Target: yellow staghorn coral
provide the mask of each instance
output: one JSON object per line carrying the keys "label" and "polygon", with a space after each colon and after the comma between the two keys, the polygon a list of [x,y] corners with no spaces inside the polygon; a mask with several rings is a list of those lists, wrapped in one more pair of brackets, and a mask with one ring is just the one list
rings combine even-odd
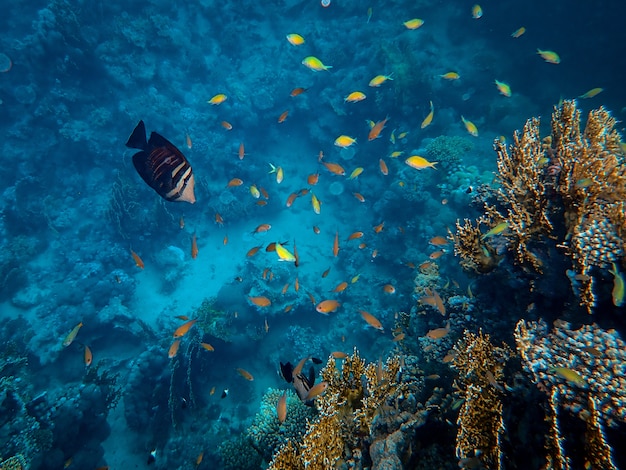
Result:
{"label": "yellow staghorn coral", "polygon": [[498,383],[502,381],[504,366],[512,351],[505,343],[500,348],[491,343],[489,335],[481,333],[475,334],[465,330],[463,338],[453,347],[456,355],[452,363],[459,373],[459,388],[463,395],[464,401],[457,420],[458,429],[456,443],[456,456],[461,459],[473,458],[478,455],[485,468],[498,469],[502,468],[501,437],[505,430],[502,414],[502,404],[500,398],[502,386]]}
{"label": "yellow staghorn coral", "polygon": [[373,421],[386,405],[395,406],[395,400],[405,387],[398,379],[400,370],[400,361],[398,357],[390,357],[383,363],[381,359],[376,363],[367,364],[355,348],[352,354],[344,359],[339,370],[337,360],[330,356],[320,375],[328,385],[324,394],[317,397],[315,402],[319,412],[318,417],[308,422],[307,430],[300,445],[291,442],[281,447],[274,456],[269,468],[277,470],[285,468],[293,468],[328,469],[335,468],[339,461],[351,459],[365,451],[365,439],[369,438]]}
{"label": "yellow staghorn coral", "polygon": [[585,127],[581,130],[580,113],[574,100],[569,100],[553,111],[551,125],[551,134],[542,139],[540,133],[540,121],[536,118],[529,119],[521,132],[515,132],[510,146],[497,139],[494,144],[497,157],[499,187],[493,190],[498,202],[496,206],[485,205],[485,215],[478,219],[475,226],[468,219],[462,226],[458,221],[456,233],[452,237],[455,243],[455,253],[461,256],[463,266],[479,272],[489,272],[476,269],[486,263],[480,257],[480,249],[489,254],[494,239],[479,239],[480,223],[492,228],[501,220],[506,222],[506,230],[498,240],[504,243],[518,265],[525,269],[541,273],[544,266],[535,249],[544,247],[552,239],[571,261],[573,273],[580,278],[579,301],[591,312],[595,302],[591,268],[607,269],[614,263],[626,264],[624,241],[626,234],[626,162],[620,146],[620,136],[614,128],[616,122],[604,107],[590,112]]}
{"label": "yellow staghorn coral", "polygon": [[470,219],[464,219],[463,225],[457,220],[455,233],[450,232],[448,237],[454,244],[454,252],[455,256],[461,256],[461,265],[464,269],[474,271],[478,273],[487,273],[493,271],[497,266],[501,258],[491,246],[483,242],[482,238],[481,224],[489,227],[497,225],[490,220],[487,216],[482,216],[476,220],[476,226]]}

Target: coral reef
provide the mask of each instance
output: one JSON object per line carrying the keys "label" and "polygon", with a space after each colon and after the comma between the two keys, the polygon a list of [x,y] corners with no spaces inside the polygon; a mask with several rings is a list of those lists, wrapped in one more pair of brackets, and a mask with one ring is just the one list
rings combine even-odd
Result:
{"label": "coral reef", "polygon": [[626,422],[626,345],[614,331],[606,331],[594,324],[573,330],[569,323],[557,320],[551,332],[544,321],[532,322],[520,320],[515,329],[517,348],[522,358],[524,368],[532,375],[534,383],[550,397],[550,409],[547,414],[551,424],[550,442],[546,446],[548,451],[547,460],[564,468],[569,466],[569,459],[563,447],[563,436],[558,417],[562,410],[566,410],[584,421],[587,428],[585,443],[585,461],[593,468],[616,468],[612,458],[612,450],[604,435],[604,427]]}
{"label": "coral reef", "polygon": [[[218,452],[221,458],[222,465],[225,470],[254,470],[259,469],[262,459],[253,446],[249,436],[244,434],[232,439],[224,441],[218,448]],[[298,467],[282,467],[286,470],[292,468],[296,469]]]}
{"label": "coral reef", "polygon": [[427,144],[426,148],[427,156],[429,161],[435,161],[439,162],[439,167],[447,169],[456,166],[461,162],[462,155],[473,149],[473,142],[464,137],[440,135]]}
{"label": "coral reef", "polygon": [[503,389],[498,382],[502,381],[504,365],[513,351],[505,344],[499,347],[492,343],[489,335],[482,332],[475,334],[466,330],[463,337],[454,347],[455,355],[451,365],[459,372],[458,382],[459,390],[464,399],[457,421],[458,428],[456,446],[456,454],[459,459],[479,458],[483,466],[492,469],[502,469],[503,459],[501,441],[505,429],[502,413],[501,393]]}
{"label": "coral reef", "polygon": [[[542,272],[543,263],[538,253],[552,239],[552,247],[560,248],[571,261],[573,271],[581,278],[580,301],[590,313],[595,303],[591,268],[606,269],[613,262],[624,264],[624,236],[626,232],[625,202],[626,196],[626,168],[620,145],[620,136],[614,128],[616,122],[605,108],[590,111],[584,131],[580,124],[580,113],[574,101],[564,101],[552,114],[551,135],[541,140],[539,118],[528,119],[522,132],[516,132],[510,146],[497,139],[494,144],[497,155],[499,187],[494,191],[498,201],[494,206],[485,203],[485,215],[474,225],[467,219],[463,226],[457,221],[457,231],[453,238],[455,242],[455,253],[462,257],[464,266],[482,272],[493,269],[492,263],[487,262],[497,243],[505,243],[508,252],[512,253],[514,261],[528,271]],[[502,224],[498,236],[487,239],[487,234],[480,234],[480,224],[486,224],[491,230]]]}
{"label": "coral reef", "polygon": [[29,468],[27,462],[21,454],[18,454],[5,460],[0,462],[0,470],[26,470]]}
{"label": "coral reef", "polygon": [[380,441],[375,448],[377,461],[383,459],[379,448],[389,436],[401,428],[408,432],[394,436],[400,441],[395,444],[401,456],[412,435],[409,431],[422,425],[425,421],[426,413],[412,396],[416,390],[415,383],[404,382],[399,357],[393,356],[385,360],[367,364],[355,348],[352,354],[344,359],[341,368],[331,355],[320,374],[327,387],[325,393],[316,398],[317,418],[309,421],[300,445],[289,442],[281,447],[270,464],[269,469],[334,468],[341,462],[349,466],[362,466],[364,462],[370,462],[373,458],[369,453],[369,444],[374,441]]}

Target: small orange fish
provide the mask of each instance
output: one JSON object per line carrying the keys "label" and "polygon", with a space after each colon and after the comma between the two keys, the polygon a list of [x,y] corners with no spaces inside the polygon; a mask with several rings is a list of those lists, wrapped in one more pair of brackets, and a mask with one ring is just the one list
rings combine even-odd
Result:
{"label": "small orange fish", "polygon": [[371,141],[379,137],[381,132],[384,128],[386,123],[389,119],[389,117],[386,117],[385,119],[377,122],[371,129],[368,136],[368,140]]}
{"label": "small orange fish", "polygon": [[243,160],[246,154],[245,152],[245,148],[243,142],[241,142],[239,146],[238,155],[239,159],[242,160]]}
{"label": "small orange fish", "polygon": [[356,231],[358,232],[353,232],[347,239],[348,241],[360,238],[364,235],[362,231]]}
{"label": "small orange fish", "polygon": [[218,225],[222,226],[224,225],[224,221],[222,217],[219,213],[216,213],[215,216],[215,221]]}
{"label": "small orange fish", "polygon": [[333,253],[334,257],[336,257],[338,256],[339,248],[339,244],[338,231],[336,231],[336,232],[333,245]]}
{"label": "small orange fish", "polygon": [[383,329],[382,325],[378,319],[370,313],[360,309],[360,313],[363,318],[368,324],[374,328],[379,330],[384,333],[384,327]]}
{"label": "small orange fish", "polygon": [[405,333],[401,333],[393,337],[392,341],[397,342],[401,341],[405,339]]}
{"label": "small orange fish", "polygon": [[384,221],[377,225],[373,227],[375,233],[379,233],[383,231],[384,227]]}
{"label": "small orange fish", "polygon": [[92,352],[90,348],[86,345],[84,347],[84,362],[87,367],[91,365],[93,358]]}
{"label": "small orange fish", "polygon": [[387,176],[389,172],[388,169],[388,168],[384,160],[382,159],[383,158],[379,159],[379,164],[380,170],[383,175]]}
{"label": "small orange fish", "polygon": [[266,200],[269,199],[269,195],[266,189],[262,187],[260,187],[259,190],[261,194]]}
{"label": "small orange fish", "polygon": [[296,268],[299,267],[300,263],[299,256],[297,249],[296,242],[294,238],[294,254],[293,252],[294,258],[294,264]]}
{"label": "small orange fish", "polygon": [[314,173],[307,176],[307,183],[312,186],[316,185],[318,183],[319,177],[319,173]]}
{"label": "small orange fish", "polygon": [[215,391],[215,388],[217,387],[213,386],[210,391],[210,396],[214,395]]}
{"label": "small orange fish", "polygon": [[343,359],[349,356],[348,355],[348,354],[344,352],[339,351],[335,351],[330,353],[331,356],[336,359]]}
{"label": "small orange fish", "polygon": [[240,368],[236,368],[237,372],[244,378],[249,381],[253,381],[254,379],[254,377],[249,372],[244,369]]}
{"label": "small orange fish", "polygon": [[203,452],[200,452],[196,459],[196,467],[198,467],[201,463],[203,459]]}
{"label": "small orange fish", "polygon": [[290,312],[293,307],[293,305],[291,304],[285,307],[283,311],[284,311],[284,313]]}
{"label": "small orange fish", "polygon": [[320,231],[319,227],[315,226],[313,226],[313,230],[315,234],[319,234],[320,232]]}
{"label": "small orange fish", "polygon": [[296,193],[291,193],[286,202],[286,207],[291,207],[291,206],[298,196],[298,194]]}
{"label": "small orange fish", "polygon": [[290,284],[288,283],[286,283],[283,287],[281,291],[282,294],[285,295],[288,289]]}
{"label": "small orange fish", "polygon": [[329,273],[331,268],[329,267],[328,269],[323,272],[321,277],[323,278],[327,277]]}
{"label": "small orange fish", "polygon": [[354,197],[362,203],[365,202],[365,198],[359,193],[355,192],[354,194],[353,192]]}
{"label": "small orange fish", "polygon": [[439,250],[434,252],[429,255],[429,258],[433,260],[437,259],[442,256],[446,252],[443,250]]}
{"label": "small orange fish", "polygon": [[192,259],[196,259],[198,255],[199,252],[197,244],[196,234],[194,233],[192,237],[191,254]]}
{"label": "small orange fish", "polygon": [[193,144],[192,145],[192,140],[189,134],[187,133],[185,138],[187,147],[190,149],[192,148]]}
{"label": "small orange fish", "polygon": [[257,254],[261,247],[262,249],[262,244],[258,246],[254,247],[249,250],[246,255],[247,257],[251,257]]}
{"label": "small orange fish", "polygon": [[175,317],[175,318],[185,321],[189,320],[189,317],[186,315],[178,315],[176,316]]}
{"label": "small orange fish", "polygon": [[450,322],[448,321],[445,328],[441,328],[433,329],[427,332],[426,337],[433,340],[437,340],[442,338],[444,337],[449,333],[450,329]]}
{"label": "small orange fish", "polygon": [[283,423],[286,419],[287,413],[286,392],[285,390],[283,393],[277,404],[276,411],[277,409],[277,416],[279,420],[279,422]]}
{"label": "small orange fish", "polygon": [[307,91],[307,89],[302,87],[296,87],[298,88],[294,88],[290,93],[290,96],[293,97],[297,96]]}
{"label": "small orange fish", "polygon": [[322,162],[323,165],[332,173],[336,175],[343,176],[345,175],[345,169],[340,165],[336,163],[328,162]]}
{"label": "small orange fish", "polygon": [[214,351],[214,347],[208,343],[202,342],[200,344],[205,350],[210,351]]}
{"label": "small orange fish", "polygon": [[330,299],[328,300],[324,300],[317,304],[316,311],[323,314],[327,314],[335,312],[341,305],[338,301]]}
{"label": "small orange fish", "polygon": [[308,293],[309,297],[310,300],[313,305],[316,305],[316,301],[313,295],[310,292]]}
{"label": "small orange fish", "polygon": [[227,187],[232,187],[241,186],[243,183],[242,179],[238,178],[233,178],[228,182]]}
{"label": "small orange fish", "polygon": [[323,381],[317,384],[310,388],[310,389],[304,401],[312,400],[314,398],[318,396],[326,390],[328,386],[328,382]]}
{"label": "small orange fish", "polygon": [[221,121],[221,126],[225,129],[229,131],[233,129],[233,128],[232,124],[227,121]]}
{"label": "small orange fish", "polygon": [[223,239],[223,244],[224,246],[228,244],[228,237],[226,234]]}
{"label": "small orange fish", "polygon": [[332,292],[338,292],[336,293],[342,292],[348,287],[348,283],[344,281],[343,281],[334,288]]}
{"label": "small orange fish", "polygon": [[296,277],[294,283],[294,289],[297,293],[299,290],[299,281],[298,277]]}
{"label": "small orange fish", "polygon": [[278,119],[278,123],[283,123],[286,119],[288,117],[289,111],[290,110],[286,110],[280,115]]}
{"label": "small orange fish", "polygon": [[383,288],[384,292],[388,294],[393,294],[397,291],[396,290],[394,286],[390,284],[386,284]]}
{"label": "small orange fish", "polygon": [[144,269],[144,263],[137,253],[135,253],[131,248],[131,255],[136,264],[136,266],[142,269]]}
{"label": "small orange fish", "polygon": [[185,225],[184,217],[182,216],[181,215],[179,222],[179,226],[181,230],[184,229]]}
{"label": "small orange fish", "polygon": [[374,249],[372,253],[372,259],[376,258],[378,255],[378,249]]}
{"label": "small orange fish", "polygon": [[176,356],[180,345],[180,339],[178,339],[173,342],[168,351],[168,358],[172,359]]}
{"label": "small orange fish", "polygon": [[261,233],[269,231],[271,228],[271,224],[263,223],[265,224],[262,224],[258,225],[252,233]]}
{"label": "small orange fish", "polygon": [[197,319],[193,319],[188,321],[176,329],[173,335],[174,338],[179,338],[185,335],[195,323],[196,323]]}
{"label": "small orange fish", "polygon": [[441,246],[446,245],[450,242],[444,237],[440,236],[433,236],[429,241],[430,244],[436,246]]}
{"label": "small orange fish", "polygon": [[267,307],[271,305],[271,303],[270,299],[264,296],[258,296],[254,297],[248,297],[249,301],[255,305],[261,307]]}

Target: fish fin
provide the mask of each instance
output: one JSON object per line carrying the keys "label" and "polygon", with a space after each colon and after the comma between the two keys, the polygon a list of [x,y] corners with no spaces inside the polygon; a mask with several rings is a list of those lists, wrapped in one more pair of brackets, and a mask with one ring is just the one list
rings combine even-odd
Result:
{"label": "fish fin", "polygon": [[315,381],[315,373],[314,368],[312,365],[309,370],[309,378],[308,376],[309,383],[311,387],[314,385]]}
{"label": "fish fin", "polygon": [[156,132],[152,132],[148,141],[147,144],[149,144],[150,148],[167,147],[175,147],[172,143],[167,140],[167,139]]}
{"label": "fish fin", "polygon": [[314,357],[311,357],[312,362],[315,364],[321,364],[322,362],[322,360],[318,358]]}
{"label": "fish fin", "polygon": [[291,384],[294,380],[292,373],[293,369],[292,363],[288,362],[284,365],[281,361],[280,364],[280,369],[281,375],[286,382]]}
{"label": "fish fin", "polygon": [[125,145],[130,148],[145,150],[147,146],[145,123],[141,119],[133,131]]}

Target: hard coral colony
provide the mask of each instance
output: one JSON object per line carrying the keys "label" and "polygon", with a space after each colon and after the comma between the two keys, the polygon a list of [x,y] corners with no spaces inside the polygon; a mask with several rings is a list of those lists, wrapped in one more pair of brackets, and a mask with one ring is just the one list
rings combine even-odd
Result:
{"label": "hard coral colony", "polygon": [[[614,58],[622,57],[624,2],[598,2],[592,13],[579,5],[546,5],[539,16],[528,3],[460,5],[430,1],[364,5],[359,2],[185,2],[99,3],[87,9],[65,0],[46,0],[34,16],[27,1],[6,10],[0,54],[0,97],[4,182],[0,219],[0,469],[216,468],[221,469],[381,469],[626,468],[626,359],[624,303],[626,260],[626,147],[620,134],[624,112],[623,73]],[[581,100],[561,99],[548,123],[532,117],[510,139],[509,132],[538,110],[547,111],[561,93]]]}

